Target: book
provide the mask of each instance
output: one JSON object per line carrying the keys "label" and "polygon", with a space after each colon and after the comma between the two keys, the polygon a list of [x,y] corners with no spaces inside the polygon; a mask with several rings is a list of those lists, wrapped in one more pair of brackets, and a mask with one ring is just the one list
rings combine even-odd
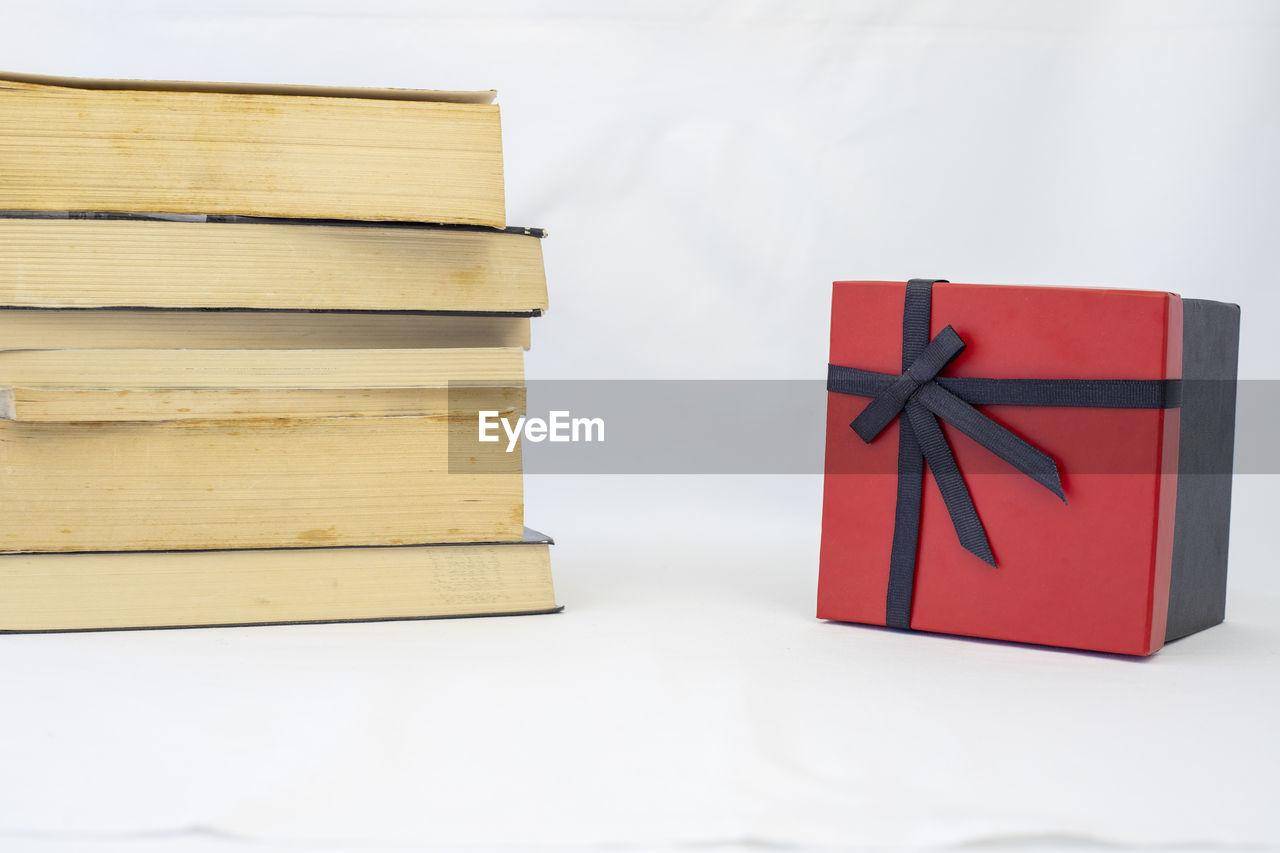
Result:
{"label": "book", "polygon": [[557,612],[549,561],[549,538],[527,529],[514,542],[390,547],[171,552],[0,555],[0,631],[50,631],[404,619],[451,616],[506,615]]}
{"label": "book", "polygon": [[511,420],[524,413],[523,354],[520,349],[436,350],[105,350],[21,350],[0,352],[0,388],[5,388],[0,432],[0,551],[158,550],[412,544],[518,539],[523,522],[520,446],[476,443],[478,411],[490,409]]}
{"label": "book", "polygon": [[2,73],[0,87],[0,209],[133,211],[461,223],[503,227],[505,219],[500,119],[493,92],[447,92],[64,78]]}
{"label": "book", "polygon": [[462,385],[507,386],[523,384],[523,352],[517,348],[431,349],[262,349],[240,350],[216,349],[0,349],[0,388],[23,385],[71,388],[242,388],[313,389],[386,388]]}
{"label": "book", "polygon": [[[418,387],[305,389],[248,388],[83,388],[18,386],[0,389],[0,419],[29,423],[75,423],[146,422],[341,417],[410,416],[460,419],[498,405],[508,412],[523,411],[523,389],[509,388],[494,394],[492,389]],[[453,446],[461,453],[462,444]]]}
{"label": "book", "polygon": [[220,310],[159,310],[91,308],[0,308],[0,347],[7,349],[106,348],[289,349],[349,349],[517,347],[527,350],[530,345],[530,320],[524,316],[351,312]]}
{"label": "book", "polygon": [[500,119],[493,93],[62,78],[0,73],[0,632],[81,630],[399,619],[556,612],[547,537],[524,528],[522,459],[517,421],[526,411],[523,352],[530,344],[530,321],[548,308],[540,230],[506,226]]}
{"label": "book", "polygon": [[[536,316],[547,308],[547,291],[539,229],[493,230],[351,223],[307,223],[235,219],[231,221],[180,221],[140,218],[54,218],[11,215],[0,218],[0,306],[51,308],[163,308],[463,312]],[[0,196],[11,181],[6,173]]]}

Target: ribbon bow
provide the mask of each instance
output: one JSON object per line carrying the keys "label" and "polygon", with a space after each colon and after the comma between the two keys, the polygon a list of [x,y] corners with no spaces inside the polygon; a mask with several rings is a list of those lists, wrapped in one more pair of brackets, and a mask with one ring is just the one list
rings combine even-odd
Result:
{"label": "ribbon bow", "polygon": [[938,376],[965,348],[965,342],[950,325],[929,340],[932,284],[945,281],[916,279],[907,283],[904,305],[902,371],[900,376],[829,364],[828,391],[873,398],[849,426],[868,444],[901,414],[897,496],[885,625],[909,629],[919,530],[924,462],[928,463],[962,546],[993,567],[997,565],[984,529],[939,422],[939,417],[1066,502],[1056,461],[976,409],[974,405],[995,404],[1121,408],[1169,408],[1181,405],[1179,380],[1000,379]]}
{"label": "ribbon bow", "polygon": [[850,426],[865,442],[870,443],[892,420],[905,410],[907,425],[903,428],[912,432],[939,488],[960,542],[964,548],[994,567],[996,563],[983,527],[938,419],[946,421],[1066,502],[1056,463],[1050,456],[1008,430],[938,383],[934,377],[965,349],[965,343],[949,324],[923,350],[885,390],[879,392]]}

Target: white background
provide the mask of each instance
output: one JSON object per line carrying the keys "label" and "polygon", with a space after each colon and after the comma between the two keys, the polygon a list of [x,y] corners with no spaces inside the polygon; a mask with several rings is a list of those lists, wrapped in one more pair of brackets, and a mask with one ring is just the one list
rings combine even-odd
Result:
{"label": "white background", "polygon": [[[1280,846],[1280,583],[1275,576],[1276,477],[1237,477],[1228,623],[1142,661],[823,623],[813,619],[821,477],[540,477],[528,481],[528,522],[552,532],[561,616],[360,625],[0,637],[0,850],[39,851],[407,850],[425,846],[534,844],[546,848],[1012,846]],[[1280,221],[1280,5],[1262,2],[553,3],[26,2],[0,3],[0,68],[59,75],[500,89],[511,223],[544,226],[553,311],[536,324],[530,378],[823,377],[831,280],[939,276],[961,281],[1158,288],[1243,305],[1242,377],[1275,378]]]}

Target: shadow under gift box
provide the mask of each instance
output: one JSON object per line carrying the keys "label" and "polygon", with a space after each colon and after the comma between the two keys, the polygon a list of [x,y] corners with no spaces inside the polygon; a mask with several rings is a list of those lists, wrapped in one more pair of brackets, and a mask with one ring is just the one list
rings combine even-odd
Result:
{"label": "shadow under gift box", "polygon": [[[911,629],[1136,655],[1149,655],[1171,640],[1222,622],[1225,594],[1239,317],[1239,307],[1164,293],[1077,288],[1005,287],[939,283],[933,287],[929,338],[950,324],[967,347],[939,376],[1032,379],[1182,380],[1182,407],[1149,409],[984,405],[981,412],[1055,459],[1066,502],[943,421],[942,428],[990,542],[997,568],[962,548],[930,471],[924,477],[910,623]],[[899,417],[867,444],[849,426],[871,400],[833,391],[829,397],[818,617],[884,626],[898,486]],[[897,375],[902,372],[904,283],[846,282],[834,285],[830,364]]]}

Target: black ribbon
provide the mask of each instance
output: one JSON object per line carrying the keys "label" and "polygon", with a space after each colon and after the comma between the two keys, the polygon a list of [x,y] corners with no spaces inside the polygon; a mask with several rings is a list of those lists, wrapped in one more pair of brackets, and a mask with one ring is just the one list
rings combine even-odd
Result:
{"label": "black ribbon", "polygon": [[928,464],[962,546],[993,567],[997,565],[985,531],[938,420],[945,421],[1066,502],[1056,462],[1050,456],[974,408],[978,405],[1005,405],[1116,408],[1172,408],[1180,406],[1181,382],[1172,380],[1005,379],[946,377],[937,375],[962,353],[966,344],[950,324],[929,340],[932,285],[946,280],[909,280],[904,299],[902,372],[899,376],[829,364],[828,391],[873,399],[850,425],[864,442],[870,443],[896,418],[900,418],[897,497],[886,608],[886,626],[909,628],[919,533],[924,464]]}

